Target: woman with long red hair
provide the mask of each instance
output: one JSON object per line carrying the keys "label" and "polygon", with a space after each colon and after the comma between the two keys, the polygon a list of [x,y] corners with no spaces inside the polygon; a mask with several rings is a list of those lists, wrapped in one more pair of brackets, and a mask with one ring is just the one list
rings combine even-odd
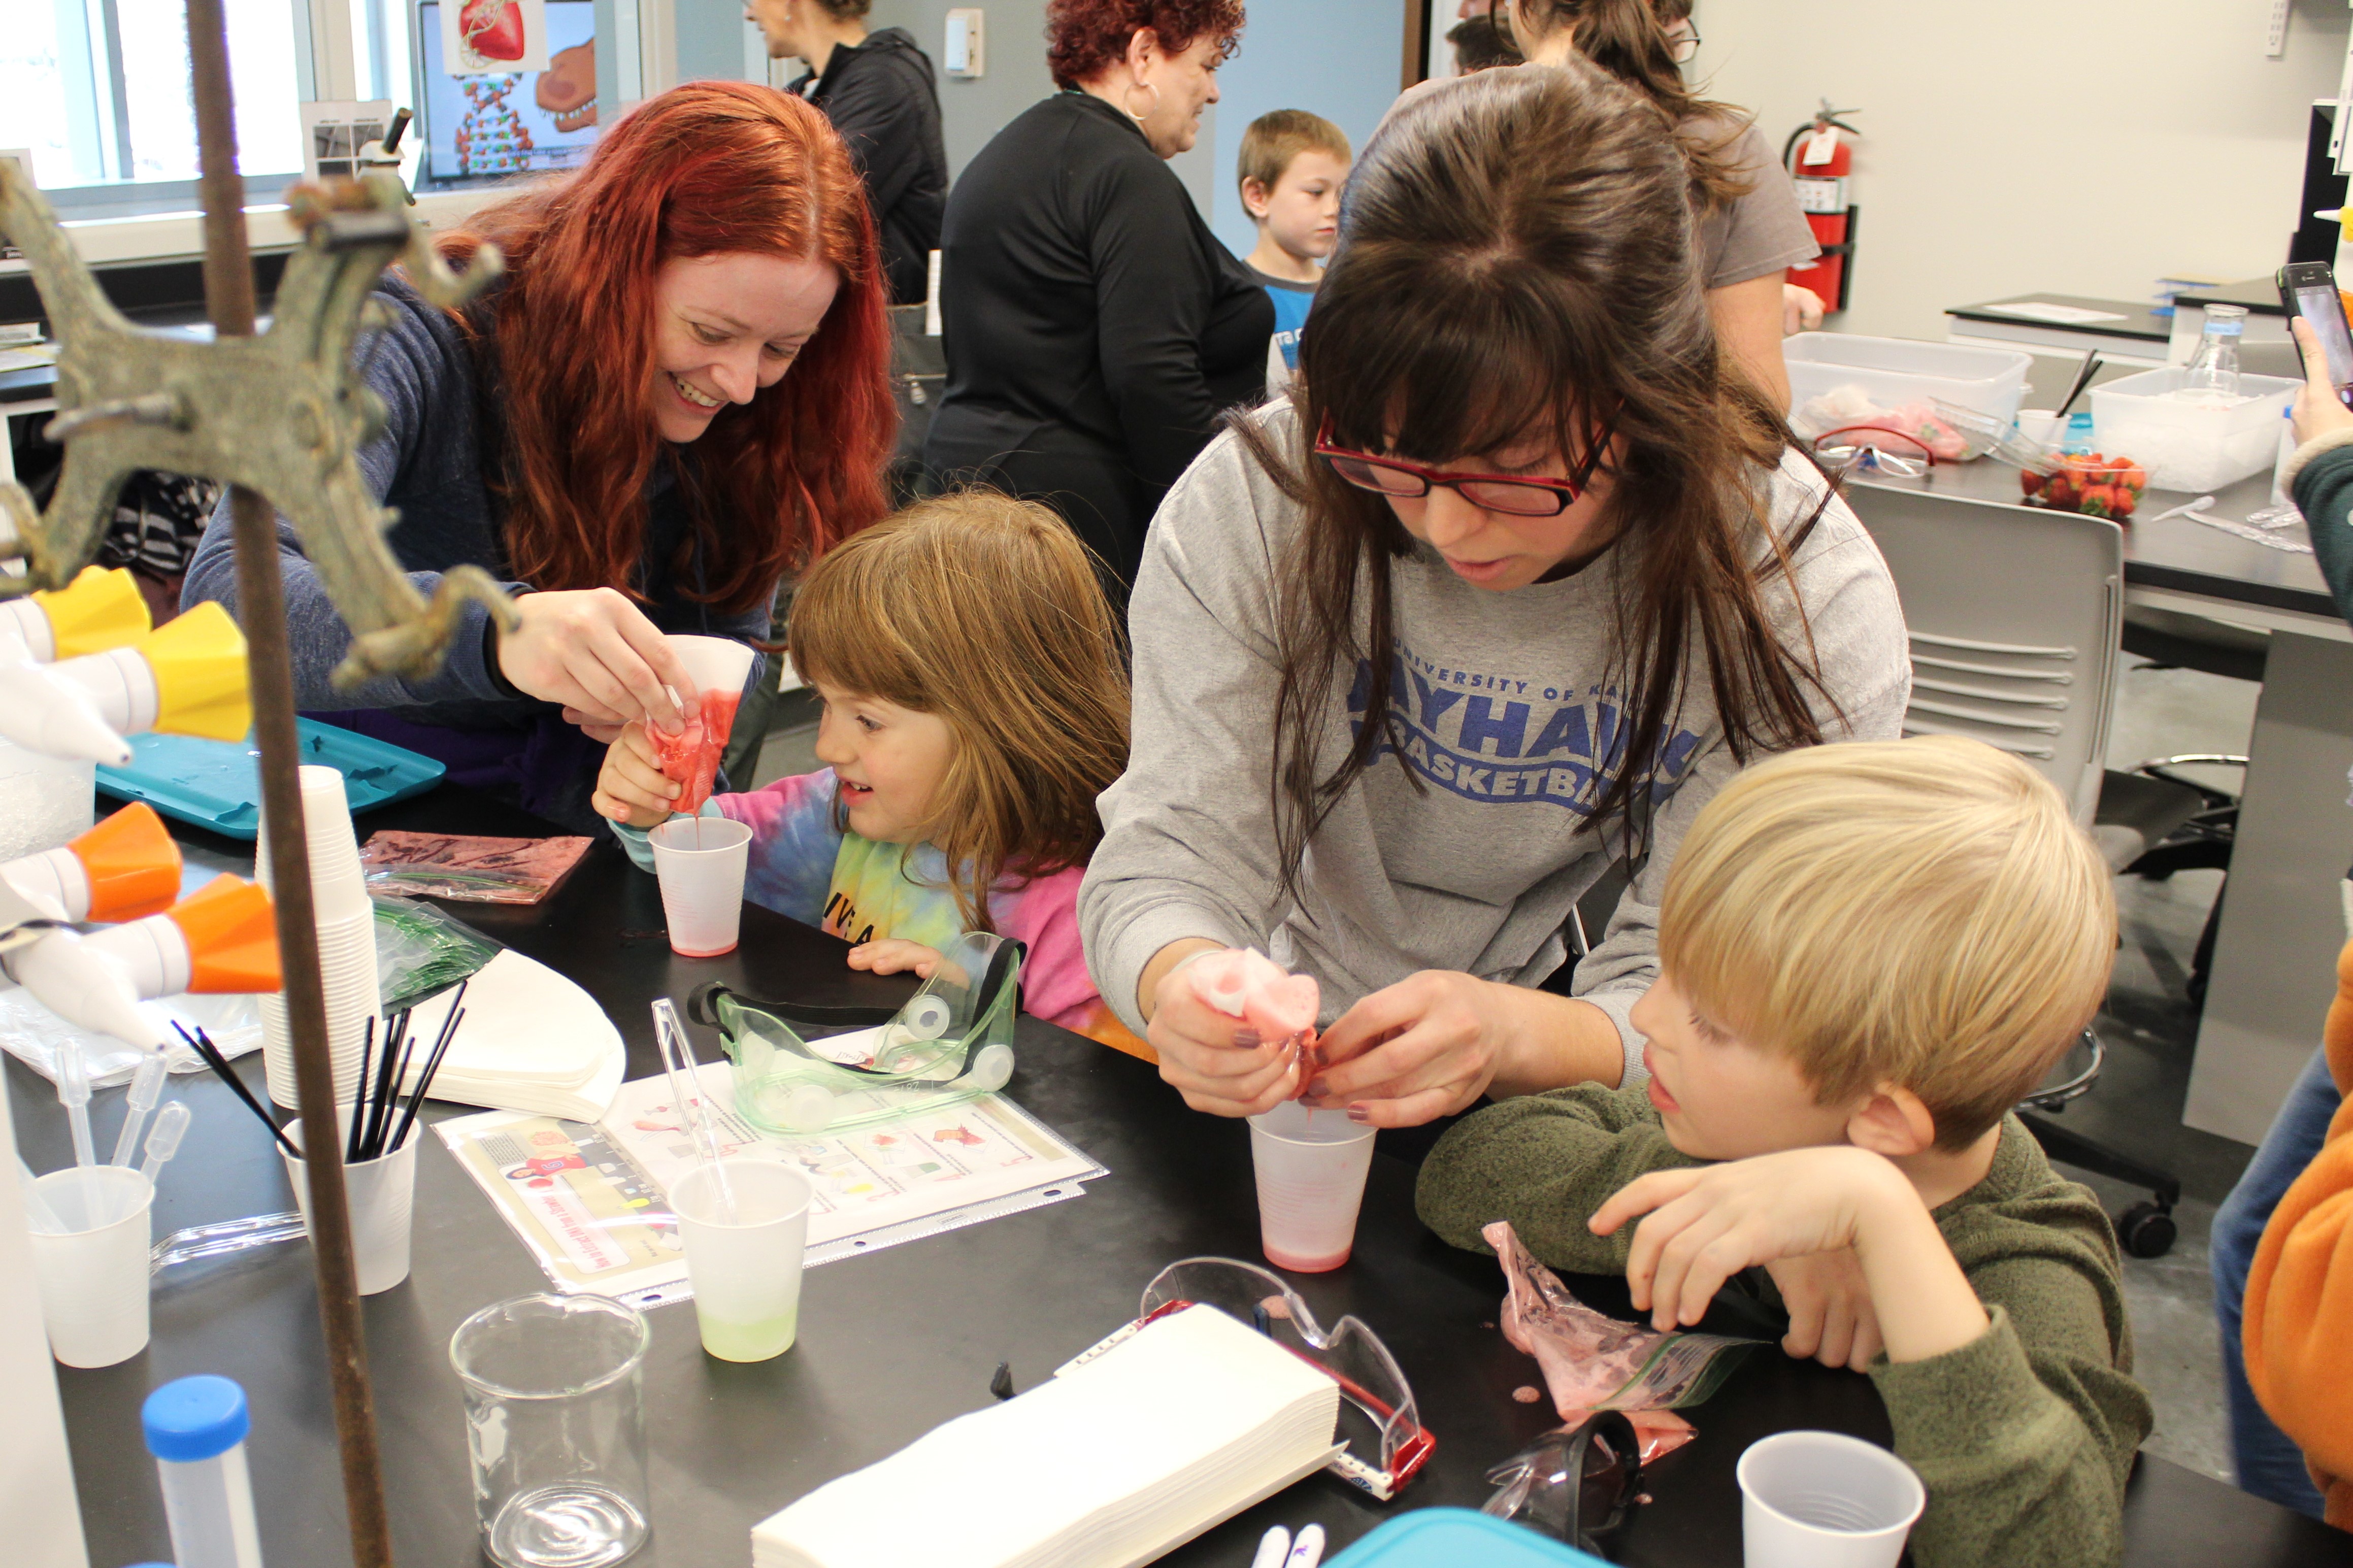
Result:
{"label": "woman with long red hair", "polygon": [[[663,633],[763,637],[777,582],[888,510],[881,475],[894,437],[885,293],[871,214],[851,157],[818,111],[788,95],[744,82],[695,82],[654,98],[607,131],[586,164],[480,211],[440,247],[459,261],[491,241],[507,257],[506,278],[461,312],[432,307],[396,272],[375,295],[390,323],[360,348],[364,379],[386,405],[385,428],[360,459],[373,489],[399,514],[387,542],[424,593],[456,563],[484,565],[515,593],[522,626],[501,635],[477,605],[434,676],[378,680],[346,693],[328,685],[351,636],[285,525],[280,531],[298,703],[323,718],[442,758],[455,778],[585,830],[602,749],[622,725],[647,717],[674,731],[683,719],[669,690],[692,690]],[[188,575],[184,599],[237,605],[226,510],[216,517]]]}

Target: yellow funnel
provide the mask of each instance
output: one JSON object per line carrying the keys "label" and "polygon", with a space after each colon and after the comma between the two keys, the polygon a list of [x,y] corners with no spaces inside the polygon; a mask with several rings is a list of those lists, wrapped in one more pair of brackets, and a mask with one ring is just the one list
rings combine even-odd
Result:
{"label": "yellow funnel", "polygon": [[102,652],[136,642],[152,629],[150,612],[129,571],[119,568],[110,571],[92,566],[84,568],[66,588],[52,592],[37,592],[31,596],[49,623],[55,644],[54,658],[59,660]]}
{"label": "yellow funnel", "polygon": [[252,725],[248,683],[246,642],[239,628],[220,604],[206,600],[146,637],[137,649],[155,674],[159,705],[153,731],[232,741],[245,739]]}

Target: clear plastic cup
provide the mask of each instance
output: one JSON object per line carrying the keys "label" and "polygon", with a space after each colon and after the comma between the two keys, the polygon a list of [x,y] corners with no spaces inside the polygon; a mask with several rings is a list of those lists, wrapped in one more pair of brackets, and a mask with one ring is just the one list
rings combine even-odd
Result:
{"label": "clear plastic cup", "polygon": [[723,817],[675,816],[649,833],[672,951],[685,957],[713,957],[732,952],[738,942],[750,832],[748,826]]}
{"label": "clear plastic cup", "polygon": [[733,1207],[722,1199],[715,1167],[699,1163],[676,1182],[669,1196],[679,1224],[704,1350],[717,1359],[744,1363],[768,1360],[791,1348],[796,1337],[803,1259],[812,1188],[800,1172],[774,1162],[737,1158],[722,1161]]}
{"label": "clear plastic cup", "polygon": [[78,1368],[111,1367],[139,1353],[148,1343],[152,1183],[133,1168],[103,1165],[69,1168],[37,1178],[34,1186],[66,1229],[61,1235],[33,1227],[30,1238],[37,1279],[52,1353],[60,1363]]}
{"label": "clear plastic cup", "polygon": [[[416,1152],[425,1130],[421,1121],[412,1123],[401,1148],[375,1159],[344,1165],[345,1195],[356,1266],[358,1293],[364,1296],[380,1293],[399,1285],[410,1273],[413,1199]],[[307,1163],[280,1148],[280,1153],[307,1226],[311,1199]],[[298,1121],[283,1130],[298,1149],[302,1146],[301,1127]],[[338,1123],[348,1131],[351,1109],[339,1107]]]}
{"label": "clear plastic cup", "polygon": [[1895,1568],[1911,1527],[1925,1507],[1926,1488],[1909,1466],[1885,1448],[1855,1437],[1822,1431],[1791,1431],[1761,1440],[1746,1449],[1736,1468],[1743,1498],[1744,1568]]}
{"label": "clear plastic cup", "polygon": [[642,1415],[642,1363],[650,1335],[643,1315],[620,1302],[593,1295],[537,1294],[491,1305],[465,1321],[452,1337],[449,1358],[463,1384],[475,1499],[485,1552],[501,1568],[606,1568],[629,1556],[649,1534],[646,1455]]}
{"label": "clear plastic cup", "polygon": [[1337,1268],[1348,1259],[1377,1130],[1351,1122],[1341,1110],[1313,1110],[1297,1101],[1287,1101],[1250,1120],[1264,1256],[1278,1268],[1293,1272],[1321,1272]]}

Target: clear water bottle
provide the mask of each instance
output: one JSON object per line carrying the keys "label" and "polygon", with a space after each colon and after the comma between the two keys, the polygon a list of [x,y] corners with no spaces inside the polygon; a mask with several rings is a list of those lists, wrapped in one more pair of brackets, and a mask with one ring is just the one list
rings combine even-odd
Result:
{"label": "clear water bottle", "polygon": [[2174,395],[2181,400],[2204,404],[2220,404],[2238,401],[2240,395],[2239,345],[2247,311],[2244,307],[2224,304],[2207,305],[2203,334],[2195,354],[2186,370],[2183,386]]}

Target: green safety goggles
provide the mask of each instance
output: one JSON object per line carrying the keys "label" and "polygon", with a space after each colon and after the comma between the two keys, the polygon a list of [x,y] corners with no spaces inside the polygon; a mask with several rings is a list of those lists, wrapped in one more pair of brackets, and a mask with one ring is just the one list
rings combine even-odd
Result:
{"label": "green safety goggles", "polygon": [[757,1129],[777,1134],[810,1134],[881,1121],[995,1092],[1009,1081],[1024,944],[987,933],[965,932],[945,945],[934,973],[898,1009],[814,1005],[752,998],[717,982],[700,986],[687,999],[688,1016],[719,1031],[733,1068],[737,1110]]}

